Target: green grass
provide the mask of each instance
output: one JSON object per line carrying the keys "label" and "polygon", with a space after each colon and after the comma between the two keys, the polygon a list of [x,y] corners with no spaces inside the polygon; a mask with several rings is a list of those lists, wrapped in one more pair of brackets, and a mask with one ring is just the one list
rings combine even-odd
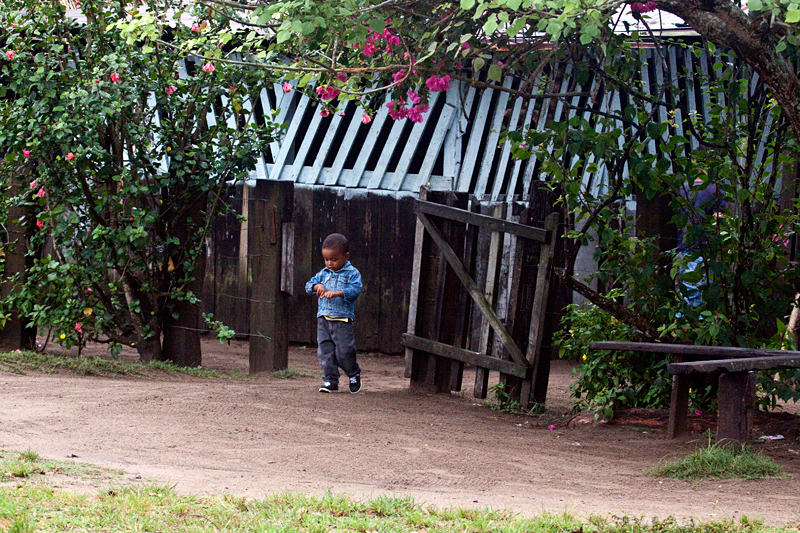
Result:
{"label": "green grass", "polygon": [[229,374],[201,368],[180,367],[170,363],[158,361],[147,363],[127,362],[99,357],[90,358],[66,355],[56,355],[46,354],[30,351],[9,353],[0,353],[0,370],[20,374],[32,371],[47,373],[56,373],[62,371],[68,371],[78,375],[89,376],[114,377],[152,377],[154,372],[161,372],[172,375],[183,374],[197,377],[235,379],[244,379],[243,374],[238,370]]}
{"label": "green grass", "polygon": [[718,479],[754,479],[779,478],[785,475],[780,466],[773,460],[746,444],[732,443],[712,443],[710,436],[708,445],[698,448],[685,458],[667,462],[648,471],[648,475],[656,477],[662,477],[685,480]]}
{"label": "green grass", "polygon": [[[101,468],[64,461],[48,461],[31,450],[23,452],[0,451],[0,474],[9,479],[8,473],[22,463],[37,473],[17,477],[0,484],[0,533],[39,533],[69,531],[101,531],[109,533],[140,531],[211,533],[219,531],[236,532],[383,533],[464,533],[711,533],[766,533],[791,531],[787,529],[768,527],[744,517],[737,522],[728,520],[703,523],[682,523],[672,517],[662,520],[625,517],[577,517],[568,513],[544,513],[528,518],[507,510],[451,508],[442,509],[419,504],[410,496],[380,496],[364,501],[329,492],[319,497],[295,493],[274,494],[258,500],[228,495],[200,496],[178,494],[172,486],[124,486],[108,475],[99,483],[96,474]],[[97,492],[91,496],[47,487],[45,473],[67,473],[90,481]]]}
{"label": "green grass", "polygon": [[119,484],[123,478],[123,471],[98,467],[93,465],[61,460],[52,460],[43,458],[37,453],[31,450],[19,452],[0,450],[0,487],[7,483],[32,482],[36,483],[43,480],[47,474],[58,474],[91,483],[114,483]]}
{"label": "green grass", "polygon": [[280,379],[292,379],[308,377],[317,377],[318,373],[315,373],[310,371],[297,369],[289,367],[285,369],[272,372],[273,377]]}
{"label": "green grass", "polygon": [[582,519],[569,514],[544,513],[533,517],[521,517],[509,511],[427,507],[416,503],[412,498],[382,496],[361,502],[346,496],[328,493],[320,497],[291,493],[276,494],[256,500],[226,495],[214,496],[179,495],[170,487],[142,487],[108,490],[94,496],[80,495],[38,486],[23,486],[15,489],[0,488],[0,531],[29,532],[91,531],[116,532],[142,531],[177,532],[307,532],[311,533],[346,532],[408,533],[418,531],[430,533],[482,532],[535,533],[649,533],[754,533],[789,531],[765,526],[759,522],[748,520],[682,524],[673,518],[646,520],[623,517]]}

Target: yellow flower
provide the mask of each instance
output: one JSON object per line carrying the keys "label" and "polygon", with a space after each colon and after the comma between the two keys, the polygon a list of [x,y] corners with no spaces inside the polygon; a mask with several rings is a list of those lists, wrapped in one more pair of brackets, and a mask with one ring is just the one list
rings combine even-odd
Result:
{"label": "yellow flower", "polygon": [[692,392],[692,390],[690,387],[689,389],[689,394],[693,393]]}
{"label": "yellow flower", "polygon": [[60,336],[60,340],[61,338],[62,340],[66,338],[66,335],[62,333]]}
{"label": "yellow flower", "polygon": [[90,307],[88,307],[83,310],[83,314],[88,317],[89,316],[93,313],[93,309]]}
{"label": "yellow flower", "polygon": [[587,356],[588,355],[584,354],[583,353],[582,360],[586,361],[587,360]]}
{"label": "yellow flower", "polygon": [[166,151],[169,151],[167,152],[171,151],[171,147],[167,146],[169,147],[166,147]]}

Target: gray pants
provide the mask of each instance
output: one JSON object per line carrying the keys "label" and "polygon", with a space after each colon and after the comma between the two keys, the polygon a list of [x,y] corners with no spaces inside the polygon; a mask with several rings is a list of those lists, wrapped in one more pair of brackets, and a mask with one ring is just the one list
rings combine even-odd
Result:
{"label": "gray pants", "polygon": [[332,321],[327,320],[323,317],[318,317],[318,329],[317,333],[318,349],[318,359],[324,374],[324,381],[334,384],[338,384],[340,374],[340,366],[347,376],[351,377],[360,374],[361,369],[356,360],[356,350],[352,322]]}

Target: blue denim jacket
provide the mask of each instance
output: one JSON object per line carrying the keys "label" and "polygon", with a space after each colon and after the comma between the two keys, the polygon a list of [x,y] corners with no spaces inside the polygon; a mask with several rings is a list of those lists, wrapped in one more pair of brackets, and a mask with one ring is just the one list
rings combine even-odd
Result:
{"label": "blue denim jacket", "polygon": [[348,260],[344,266],[335,272],[326,267],[314,276],[306,284],[305,289],[308,294],[316,294],[312,289],[315,284],[323,284],[328,291],[343,291],[345,297],[327,298],[319,299],[317,316],[337,316],[355,319],[354,311],[355,301],[362,291],[362,284],[360,272]]}

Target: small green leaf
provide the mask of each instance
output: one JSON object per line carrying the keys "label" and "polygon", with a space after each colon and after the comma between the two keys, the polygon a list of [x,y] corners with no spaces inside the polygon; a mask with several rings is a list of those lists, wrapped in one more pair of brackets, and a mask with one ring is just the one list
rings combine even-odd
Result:
{"label": "small green leaf", "polygon": [[502,67],[495,63],[490,66],[488,72],[488,77],[492,80],[498,82],[502,81]]}
{"label": "small green leaf", "polygon": [[475,0],[461,0],[460,5],[461,9],[466,11],[472,9],[475,4]]}
{"label": "small green leaf", "polygon": [[790,24],[800,22],[800,10],[796,9],[794,10],[788,10],[785,17],[785,22],[790,23]]}
{"label": "small green leaf", "polygon": [[485,65],[486,61],[480,57],[473,60],[472,65],[474,71],[478,71],[482,69]]}

